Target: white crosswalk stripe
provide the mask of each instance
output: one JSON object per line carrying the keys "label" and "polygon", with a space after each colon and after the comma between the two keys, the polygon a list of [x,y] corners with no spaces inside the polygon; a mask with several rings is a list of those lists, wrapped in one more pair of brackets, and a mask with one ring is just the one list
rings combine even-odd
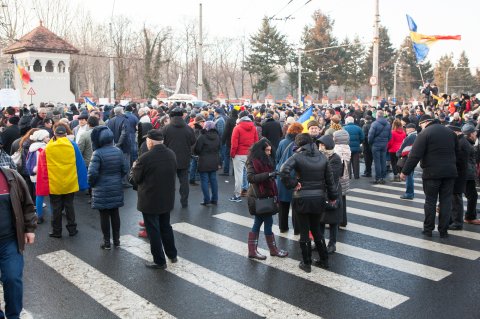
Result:
{"label": "white crosswalk stripe", "polygon": [[68,252],[63,250],[53,252],[38,256],[39,259],[92,298],[97,302],[116,315],[121,318],[176,318],[133,292]]}
{"label": "white crosswalk stripe", "polygon": [[[180,257],[178,263],[168,265],[167,271],[185,280],[248,310],[264,318],[321,318],[315,315],[262,292],[249,287],[231,279],[185,259]],[[145,260],[152,261],[152,257],[150,253],[150,244],[140,239],[134,237],[130,235],[120,237],[122,244],[121,248]]]}
{"label": "white crosswalk stripe", "polygon": [[[451,272],[399,258],[350,245],[339,242],[337,242],[337,253],[375,264],[392,269],[434,281],[438,281],[443,279],[451,274]],[[252,227],[253,219],[235,214],[231,213],[221,213],[212,217],[218,218],[233,223],[247,227]],[[291,233],[280,233],[278,226],[274,224],[273,232],[278,236],[290,239],[290,240],[299,241],[299,236],[296,236]]]}
{"label": "white crosswalk stripe", "polygon": [[[312,273],[306,273],[298,269],[298,261],[288,258],[268,258],[264,261],[254,260],[256,261],[301,278],[311,281],[357,298],[377,305],[391,310],[409,299],[409,297],[381,288],[344,276],[319,268],[313,267]],[[241,256],[247,258],[247,244],[193,225],[186,223],[178,223],[173,225],[174,230],[188,236],[195,236],[194,238]],[[259,252],[263,254],[269,254],[267,251],[259,248]]]}

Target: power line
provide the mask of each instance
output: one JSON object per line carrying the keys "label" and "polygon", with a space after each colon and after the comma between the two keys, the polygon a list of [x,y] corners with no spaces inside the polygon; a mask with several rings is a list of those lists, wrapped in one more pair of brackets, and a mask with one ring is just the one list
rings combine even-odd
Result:
{"label": "power line", "polygon": [[304,7],[313,0],[308,0],[304,3],[306,4],[304,4],[292,13],[285,18],[285,19],[289,19],[291,17],[300,10]]}
{"label": "power line", "polygon": [[[271,20],[276,16],[288,6],[288,5],[294,1],[295,0],[290,0],[286,5],[282,7],[279,11],[269,18],[269,20]],[[283,20],[282,18],[281,20]]]}

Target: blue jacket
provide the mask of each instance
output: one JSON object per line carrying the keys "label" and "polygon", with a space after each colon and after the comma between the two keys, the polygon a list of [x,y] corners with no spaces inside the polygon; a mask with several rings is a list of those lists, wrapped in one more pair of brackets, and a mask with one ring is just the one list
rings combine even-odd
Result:
{"label": "blue jacket", "polygon": [[386,147],[391,137],[391,125],[384,117],[376,119],[372,124],[368,134],[368,141],[371,147]]}
{"label": "blue jacket", "polygon": [[350,139],[349,145],[352,153],[357,153],[361,151],[360,144],[362,144],[365,137],[363,130],[360,127],[353,123],[349,123],[343,127],[344,130],[348,132]]}
{"label": "blue jacket", "polygon": [[[287,134],[285,138],[280,141],[278,148],[276,152],[276,157],[275,157],[277,165],[276,167],[276,171],[280,171],[281,166],[294,154],[293,150],[293,146],[295,145],[293,135]],[[293,190],[288,189],[282,181],[281,183],[280,177],[277,177],[277,183],[278,195],[279,201],[286,202],[291,202],[292,198]],[[295,175],[294,170],[291,174],[291,177]],[[282,162],[282,156],[285,151],[285,155]],[[286,150],[288,145],[290,149]]]}
{"label": "blue jacket", "polygon": [[92,208],[97,209],[110,209],[120,207],[124,205],[124,194],[122,182],[122,178],[127,174],[127,167],[123,159],[123,154],[121,150],[113,146],[113,134],[111,130],[105,126],[99,126],[94,128],[91,134],[92,144],[94,150],[88,170],[88,180],[89,184],[92,188]]}

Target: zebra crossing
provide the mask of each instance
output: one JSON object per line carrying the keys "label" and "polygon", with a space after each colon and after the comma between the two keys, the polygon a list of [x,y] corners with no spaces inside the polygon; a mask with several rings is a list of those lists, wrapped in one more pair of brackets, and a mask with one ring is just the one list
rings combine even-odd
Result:
{"label": "zebra crossing", "polygon": [[[162,298],[146,291],[117,275],[118,269],[98,268],[88,256],[77,255],[66,248],[40,254],[36,258],[67,284],[74,287],[111,313],[114,318],[190,318],[196,312],[198,318],[227,316],[253,318],[318,318],[357,317],[349,308],[332,310],[327,303],[311,305],[299,294],[286,294],[291,289],[305,289],[312,297],[330,301],[339,300],[357,305],[360,309],[387,317],[418,301],[417,289],[435,292],[437,287],[453,280],[460,267],[472,267],[480,257],[480,230],[473,228],[451,233],[450,239],[422,238],[422,193],[417,194],[416,201],[402,201],[398,197],[404,190],[402,185],[391,183],[364,188],[353,188],[347,196],[349,221],[345,231],[340,231],[337,246],[337,253],[331,256],[331,266],[329,270],[313,267],[311,274],[297,268],[300,257],[298,238],[291,229],[288,233],[280,233],[277,224],[273,228],[279,246],[286,247],[291,254],[286,258],[270,257],[263,241],[259,245],[259,252],[269,257],[264,261],[248,259],[246,235],[254,220],[244,209],[229,211],[218,209],[200,219],[182,219],[172,222],[179,251],[179,262],[174,264],[169,263],[166,271],[153,271],[143,267],[131,273],[132,277],[144,276],[154,292],[177,286],[179,290],[171,292],[180,299],[164,298],[170,293],[163,291]],[[152,260],[149,242],[127,233],[121,237],[121,248],[112,252],[118,261],[134,258],[139,263]],[[201,300],[199,309],[189,309],[189,303],[197,299]],[[209,302],[220,305],[213,311]],[[215,267],[204,259],[213,260]],[[271,289],[280,286],[286,289]],[[245,272],[253,277],[243,276]],[[281,279],[281,285],[274,282]]]}

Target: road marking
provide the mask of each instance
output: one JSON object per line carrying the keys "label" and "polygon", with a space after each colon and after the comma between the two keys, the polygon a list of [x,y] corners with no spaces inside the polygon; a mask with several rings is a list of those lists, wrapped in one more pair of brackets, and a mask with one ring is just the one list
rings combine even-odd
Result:
{"label": "road marking", "polygon": [[120,318],[176,318],[171,315],[117,282],[97,270],[93,267],[63,249],[36,257],[42,261],[61,275],[68,281],[84,292],[104,307]]}
{"label": "road marking", "polygon": [[[350,201],[377,206],[384,208],[390,208],[403,211],[421,214],[425,214],[423,208],[411,207],[403,205],[385,202],[383,201],[352,196],[348,194],[347,195],[347,211],[349,207],[348,204],[349,200]],[[376,193],[376,196],[382,196],[385,194],[383,193]],[[363,189],[362,192],[363,194]]]}
{"label": "road marking", "polygon": [[[352,214],[385,221],[394,223],[423,229],[423,222],[390,215],[386,214],[373,212],[365,210],[354,208],[348,207],[348,213],[352,213]],[[448,234],[469,239],[480,240],[480,233],[473,232],[469,231],[462,230],[458,231],[452,231]]]}
{"label": "road marking", "polygon": [[[254,313],[263,318],[321,318],[315,315],[262,292],[245,285],[187,260],[183,258],[179,259],[178,263],[168,265],[167,271],[228,301],[233,303]],[[121,238],[122,245],[121,248],[145,260],[152,261],[152,256],[150,252],[150,244],[129,234]]]}
{"label": "road marking", "polygon": [[[264,261],[254,260],[255,261],[280,270],[293,275],[330,288],[357,298],[391,310],[409,299],[409,297],[381,288],[344,276],[316,267],[312,267],[312,272],[308,273],[301,271],[298,267],[298,261],[290,258],[268,258]],[[173,225],[174,230],[178,232],[209,244],[223,249],[243,257],[248,258],[247,253],[248,249],[247,244],[193,225],[186,223],[178,223]],[[262,254],[269,255],[268,251],[258,248],[258,251]]]}
{"label": "road marking", "polygon": [[[452,274],[451,272],[399,258],[350,245],[336,241],[337,253],[358,259],[392,269],[434,281],[439,281]],[[247,227],[251,227],[253,223],[253,219],[228,212],[212,216],[222,220]],[[290,239],[290,240],[299,241],[299,236],[296,236],[291,233],[280,233],[278,226],[274,224],[273,230],[278,236]]]}

